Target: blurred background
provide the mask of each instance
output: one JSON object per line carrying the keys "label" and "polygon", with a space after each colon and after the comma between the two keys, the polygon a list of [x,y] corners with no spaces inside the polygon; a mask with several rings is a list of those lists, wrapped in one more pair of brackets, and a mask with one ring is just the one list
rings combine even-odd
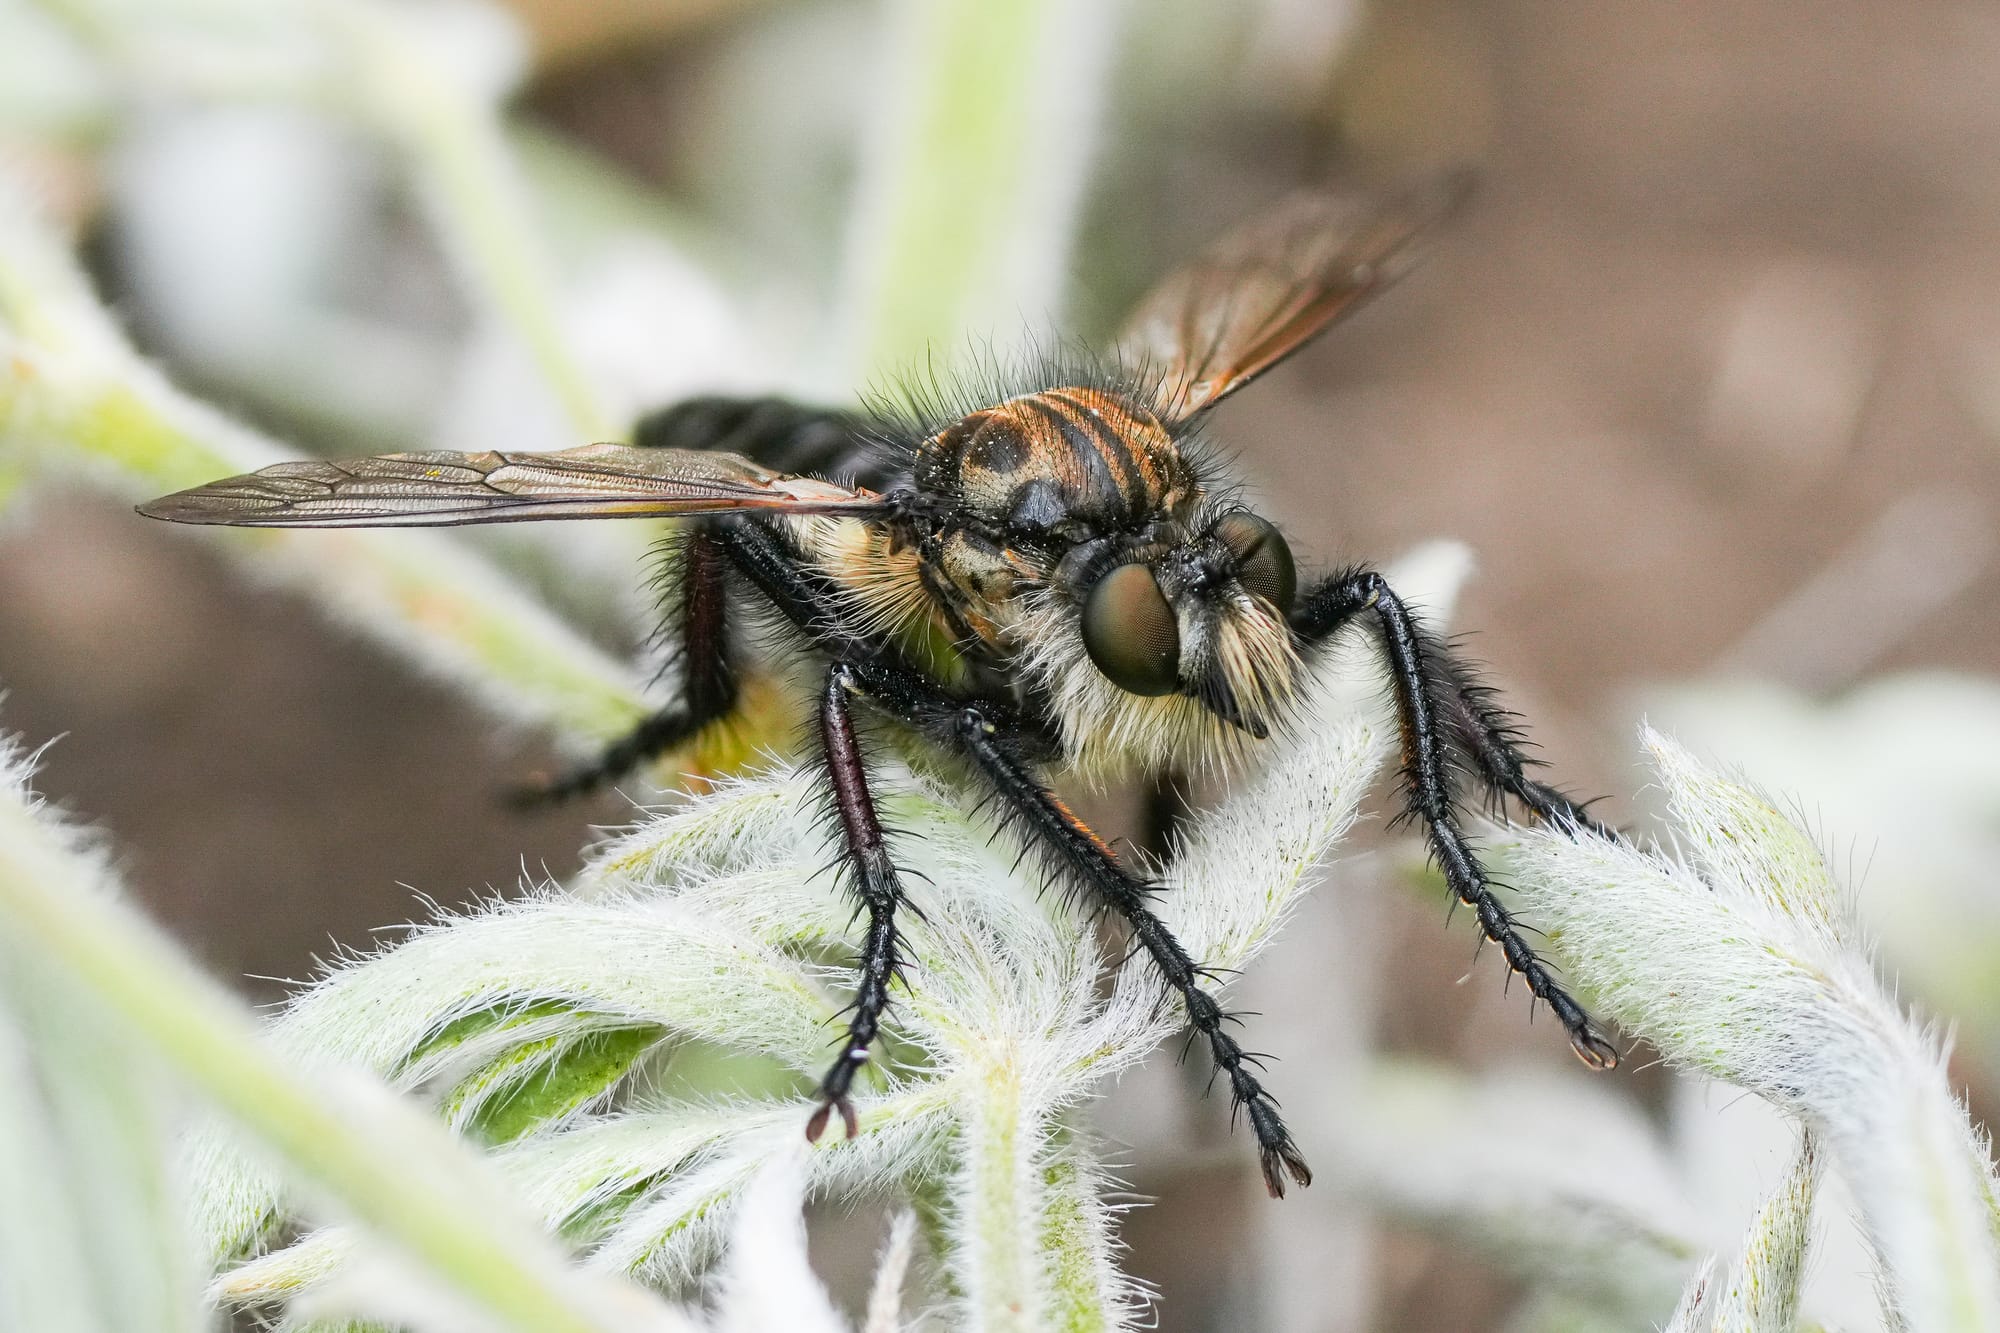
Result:
{"label": "blurred background", "polygon": [[[1101,338],[1147,281],[1215,232],[1296,187],[1472,162],[1479,192],[1413,277],[1220,412],[1213,428],[1308,562],[1387,558],[1440,535],[1468,542],[1478,563],[1455,617],[1563,781],[1637,828],[1650,817],[1632,738],[1640,715],[1783,795],[1809,818],[1853,886],[1905,996],[1958,1027],[1953,1071],[1984,1120],[2000,1094],[2000,547],[2000,10],[1969,0],[1601,6],[1517,0],[998,3],[840,0],[512,0],[506,4],[0,3],[0,178],[66,236],[123,331],[176,384],[302,452],[554,447],[621,434],[637,411],[695,391],[785,391],[839,400],[928,362],[942,368],[1055,331]],[[43,789],[107,830],[148,909],[253,999],[422,910],[415,893],[453,904],[573,867],[588,830],[631,815],[621,796],[520,819],[494,793],[558,757],[546,728],[503,720],[205,538],[136,519],[115,458],[61,465],[0,454],[0,720],[47,750]],[[1760,1109],[1671,1080],[1636,1051],[1625,1072],[1587,1082],[1502,976],[1378,818],[1245,992],[1322,1186],[1280,1208],[1261,1199],[1246,1143],[1166,1056],[1118,1089],[1099,1120],[1128,1163],[1130,1269],[1159,1286],[1163,1329],[1642,1328],[1668,1311],[1678,1275],[1638,1273],[1617,1295],[1534,1254],[1532,1217],[1475,1223],[1448,1167],[1473,1152],[1558,1171],[1690,1244],[1727,1247],[1783,1159]],[[467,539],[622,656],[644,635],[639,541],[571,526]],[[1872,1327],[1867,1285],[1837,1221],[1810,1299],[1847,1329]],[[1596,1177],[1560,1141],[1586,1114],[1628,1136]],[[823,1228],[829,1271],[862,1270],[876,1237]],[[1438,1168],[1433,1186],[1380,1179],[1371,1162],[1418,1158]]]}

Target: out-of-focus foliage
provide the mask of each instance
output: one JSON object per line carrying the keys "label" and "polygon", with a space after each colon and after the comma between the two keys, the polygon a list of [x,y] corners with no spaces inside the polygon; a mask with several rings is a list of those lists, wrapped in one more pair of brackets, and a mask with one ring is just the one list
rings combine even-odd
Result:
{"label": "out-of-focus foliage", "polygon": [[2000,688],[1989,680],[1927,673],[1880,678],[1826,702],[1769,683],[1719,682],[1655,691],[1649,702],[1654,720],[1703,752],[1731,757],[1770,791],[1787,794],[1816,840],[1845,870],[1858,913],[1883,943],[1886,963],[1939,1012],[1951,1015],[1969,1055],[1989,1069],[2000,1068],[2000,891],[1989,871],[2000,857]]}
{"label": "out-of-focus foliage", "polygon": [[[1585,993],[1676,1063],[1749,1089],[1795,1116],[1827,1149],[1853,1190],[1889,1306],[1909,1328],[2000,1328],[2000,1192],[1988,1143],[1954,1095],[1933,1038],[1906,1016],[1875,974],[1870,954],[1817,846],[1755,790],[1712,774],[1674,743],[1649,732],[1648,743],[1674,816],[1681,861],[1600,839],[1576,841],[1552,830],[1525,834],[1515,854],[1523,902]],[[1809,1147],[1764,1214],[1719,1316],[1724,1321],[1790,1317],[1807,1235],[1814,1151]]]}

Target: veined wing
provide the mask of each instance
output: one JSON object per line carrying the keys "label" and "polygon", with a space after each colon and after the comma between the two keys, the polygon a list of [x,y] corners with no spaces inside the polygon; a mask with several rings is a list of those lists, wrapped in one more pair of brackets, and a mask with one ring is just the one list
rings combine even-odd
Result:
{"label": "veined wing", "polygon": [[1118,342],[1122,360],[1148,376],[1168,422],[1185,420],[1269,370],[1411,267],[1416,239],[1449,213],[1467,192],[1467,177],[1452,176],[1387,196],[1300,194],[1285,200],[1271,212],[1228,233],[1156,285],[1129,316]]}
{"label": "veined wing", "polygon": [[694,516],[747,511],[868,515],[883,511],[879,496],[816,480],[779,474],[738,455],[717,452],[596,444],[550,453],[415,452],[340,461],[291,461],[169,495],[137,507],[141,514],[174,522],[244,526],[352,527],[453,525],[551,519]]}

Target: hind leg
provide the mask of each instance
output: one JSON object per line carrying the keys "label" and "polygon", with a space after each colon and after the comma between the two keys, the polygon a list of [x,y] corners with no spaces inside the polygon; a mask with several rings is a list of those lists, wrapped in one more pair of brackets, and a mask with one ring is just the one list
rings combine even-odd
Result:
{"label": "hind leg", "polygon": [[688,535],[667,609],[666,623],[677,636],[675,651],[682,668],[680,697],[610,744],[597,756],[545,782],[520,788],[510,794],[513,803],[524,808],[554,803],[591,793],[624,777],[648,761],[669,752],[733,711],[739,699],[739,672],[730,640],[727,585],[728,557],[711,528],[696,526]]}

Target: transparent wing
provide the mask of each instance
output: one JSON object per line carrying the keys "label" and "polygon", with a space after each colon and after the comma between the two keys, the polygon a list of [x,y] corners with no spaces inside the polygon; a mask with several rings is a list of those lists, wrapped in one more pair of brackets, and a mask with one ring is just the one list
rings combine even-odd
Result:
{"label": "transparent wing", "polygon": [[552,453],[403,453],[351,460],[288,462],[169,495],[137,507],[141,514],[174,522],[247,526],[329,527],[451,525],[551,519],[687,516],[758,510],[866,515],[883,510],[879,496],[806,478],[778,474],[738,455],[717,452],[596,444]]}
{"label": "transparent wing", "polygon": [[1469,177],[1455,174],[1389,195],[1300,194],[1285,200],[1271,212],[1228,233],[1163,280],[1131,313],[1118,341],[1121,359],[1147,376],[1169,421],[1185,420],[1268,370],[1411,267],[1414,240],[1453,210],[1468,191]]}

